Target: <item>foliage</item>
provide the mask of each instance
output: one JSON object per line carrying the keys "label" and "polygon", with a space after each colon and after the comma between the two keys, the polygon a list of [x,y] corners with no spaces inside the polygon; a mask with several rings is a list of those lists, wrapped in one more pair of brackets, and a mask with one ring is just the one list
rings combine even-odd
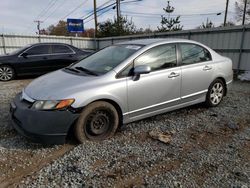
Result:
{"label": "foliage", "polygon": [[[62,20],[57,23],[59,24],[54,25],[50,25],[48,28],[44,29],[42,29],[40,33],[44,35],[48,35],[65,36],[75,36],[75,33],[72,33],[68,32],[67,27],[67,22]],[[92,28],[88,29],[87,29],[82,33],[78,33],[78,36],[83,37],[94,37],[94,29]]]}
{"label": "foliage", "polygon": [[158,31],[160,32],[175,31],[182,30],[183,26],[180,25],[180,16],[178,16],[175,18],[167,18],[163,16],[162,15],[161,26],[162,27],[158,27]]}
{"label": "foliage", "polygon": [[47,33],[50,35],[65,36],[69,36],[70,34],[67,29],[67,22],[66,22],[62,20],[60,20],[57,25],[53,26],[55,25],[50,25],[47,29]]}
{"label": "foliage", "polygon": [[[225,27],[235,26],[235,23],[231,21],[227,21],[229,22],[226,22]],[[224,23],[223,23],[218,27],[224,27]]]}
{"label": "foliage", "polygon": [[[235,3],[235,7],[236,17],[237,21],[242,21],[243,17],[244,7],[245,0],[237,0]],[[250,2],[249,0],[247,1],[246,12],[245,23],[250,23]]]}
{"label": "foliage", "polygon": [[204,21],[200,27],[199,26],[200,29],[213,28],[215,27],[211,20],[209,21],[208,17],[205,24]]}
{"label": "foliage", "polygon": [[107,20],[107,21],[100,23],[99,22],[98,28],[98,32],[97,36],[100,37],[105,37],[118,36],[135,34],[137,31],[135,26],[131,18],[129,21],[127,17],[119,17],[117,20],[115,17],[114,21],[110,19]]}

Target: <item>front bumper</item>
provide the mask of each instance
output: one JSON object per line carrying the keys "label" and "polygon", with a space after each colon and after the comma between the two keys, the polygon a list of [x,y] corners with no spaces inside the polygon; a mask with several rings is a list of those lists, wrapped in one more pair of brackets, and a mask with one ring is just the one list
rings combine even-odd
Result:
{"label": "front bumper", "polygon": [[22,135],[32,140],[32,141],[47,144],[63,144],[71,125],[75,122],[79,115],[68,110],[44,111],[36,110],[30,108],[32,104],[27,101],[20,99],[20,95],[19,93],[11,103],[10,110],[13,127]]}

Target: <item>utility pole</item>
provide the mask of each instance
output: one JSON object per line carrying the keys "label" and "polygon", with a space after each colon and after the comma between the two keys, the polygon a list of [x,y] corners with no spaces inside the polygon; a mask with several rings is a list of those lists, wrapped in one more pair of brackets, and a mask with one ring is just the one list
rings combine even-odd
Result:
{"label": "utility pole", "polygon": [[44,22],[43,21],[37,20],[33,21],[38,24],[37,25],[38,34],[39,36],[41,32],[40,31],[40,24]]}
{"label": "utility pole", "polygon": [[225,11],[224,24],[224,28],[226,25],[227,20],[228,8],[229,0],[226,0],[226,7]]}
{"label": "utility pole", "polygon": [[121,18],[120,11],[120,0],[116,0],[116,6],[117,18],[117,22],[118,30],[120,30],[120,16]]}
{"label": "utility pole", "polygon": [[95,27],[95,38],[97,34],[97,15],[96,4],[96,0],[94,0],[94,13]]}
{"label": "utility pole", "polygon": [[120,14],[120,0],[116,0],[116,5],[117,17],[117,21],[121,15]]}
{"label": "utility pole", "polygon": [[246,9],[247,4],[247,0],[245,0],[244,7],[243,16],[242,25],[246,24],[245,23]]}

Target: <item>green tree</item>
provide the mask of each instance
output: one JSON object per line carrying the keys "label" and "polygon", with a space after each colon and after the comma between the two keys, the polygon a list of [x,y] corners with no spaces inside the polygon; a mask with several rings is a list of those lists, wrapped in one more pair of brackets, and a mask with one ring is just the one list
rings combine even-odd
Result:
{"label": "green tree", "polygon": [[136,32],[136,28],[131,18],[129,21],[127,17],[119,17],[118,19],[114,19],[114,21],[110,19],[107,20],[107,21],[100,23],[99,22],[98,29],[98,37],[103,37],[118,36],[135,34]]}
{"label": "green tree", "polygon": [[169,5],[169,0],[168,2],[168,6],[165,8],[162,9],[164,10],[167,15],[168,13],[168,17],[166,17],[162,15],[161,17],[162,19],[160,23],[161,23],[161,26],[159,27],[157,27],[159,32],[175,31],[182,30],[183,26],[181,25],[180,24],[180,16],[175,17],[177,18],[172,18],[171,19],[170,14],[173,13],[175,8]]}
{"label": "green tree", "polygon": [[[242,21],[243,17],[244,7],[245,0],[237,0],[235,3],[235,7],[236,17],[237,21]],[[249,0],[247,1],[246,12],[246,16],[245,23],[250,23],[250,2]]]}

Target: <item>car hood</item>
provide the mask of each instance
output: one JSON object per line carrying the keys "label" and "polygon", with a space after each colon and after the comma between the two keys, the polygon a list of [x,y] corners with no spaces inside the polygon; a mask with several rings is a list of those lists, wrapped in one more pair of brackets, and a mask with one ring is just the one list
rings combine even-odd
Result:
{"label": "car hood", "polygon": [[80,92],[87,88],[93,87],[93,82],[100,78],[96,76],[86,75],[87,76],[71,74],[66,72],[62,70],[59,70],[42,76],[36,79],[29,84],[24,90],[25,94],[26,94],[30,97],[35,100],[57,100],[69,98],[71,96],[75,93]]}
{"label": "car hood", "polygon": [[13,57],[13,55],[9,55],[8,54],[4,55],[0,55],[0,62],[5,61],[3,60],[7,60],[11,57]]}

